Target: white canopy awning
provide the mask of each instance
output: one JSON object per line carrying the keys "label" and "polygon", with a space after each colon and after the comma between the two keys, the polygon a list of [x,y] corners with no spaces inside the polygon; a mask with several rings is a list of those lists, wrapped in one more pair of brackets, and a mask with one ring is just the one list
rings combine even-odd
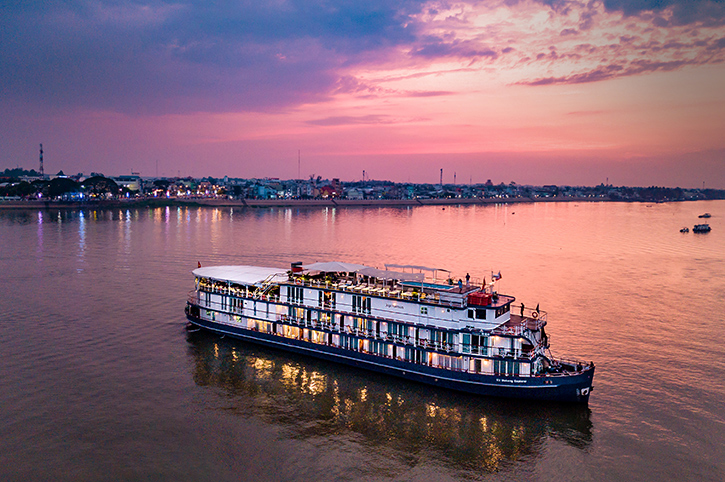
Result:
{"label": "white canopy awning", "polygon": [[193,274],[197,277],[201,277],[224,282],[235,283],[243,285],[255,285],[260,286],[265,280],[275,282],[283,282],[287,280],[288,276],[285,269],[281,268],[250,266],[210,266],[194,269]]}
{"label": "white canopy awning", "polygon": [[332,273],[339,273],[344,272],[348,273],[353,272],[357,272],[362,269],[367,268],[367,266],[357,264],[338,262],[332,261],[334,262],[319,262],[301,266],[307,271],[316,271]]}
{"label": "white canopy awning", "polygon": [[358,274],[373,277],[380,279],[388,280],[411,281],[420,282],[424,281],[425,277],[424,273],[409,273],[387,270],[381,270],[373,268],[365,268],[358,271]]}
{"label": "white canopy awning", "polygon": [[442,271],[450,273],[450,271],[445,269],[439,268],[432,268],[423,266],[413,265],[384,264],[386,268],[407,269],[421,271],[428,271],[433,272],[438,271]]}

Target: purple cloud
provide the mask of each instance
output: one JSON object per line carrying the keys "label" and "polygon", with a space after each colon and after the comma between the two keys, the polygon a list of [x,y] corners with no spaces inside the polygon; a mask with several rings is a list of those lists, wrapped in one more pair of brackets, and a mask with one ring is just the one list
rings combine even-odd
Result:
{"label": "purple cloud", "polygon": [[435,58],[442,58],[449,57],[467,59],[476,59],[484,57],[494,59],[498,58],[498,53],[491,49],[469,40],[462,41],[457,39],[451,41],[435,37],[427,37],[424,41],[423,45],[411,51],[411,55],[420,57]]}
{"label": "purple cloud", "polygon": [[276,5],[251,0],[212,2],[192,0],[182,4],[151,0],[143,4],[132,1],[63,2],[50,0],[41,7],[33,2],[15,2],[5,7],[0,22],[0,80],[4,98],[48,106],[104,109],[134,114],[205,111],[272,110],[293,104],[323,100],[333,91],[339,79],[337,72],[341,66],[363,62],[366,56],[396,45],[408,45],[415,41],[416,29],[409,18],[422,8],[423,1],[405,0],[392,4],[384,0],[326,2],[311,0],[292,0]]}
{"label": "purple cloud", "polygon": [[[341,92],[370,97],[386,93],[373,83],[365,84],[339,72],[351,72],[358,66],[375,65],[387,61],[429,66],[442,59],[464,60],[469,67],[482,60],[492,63],[500,61],[515,48],[494,34],[487,33],[473,39],[462,39],[447,20],[447,33],[431,35],[423,17],[437,13],[422,0],[288,0],[282,3],[251,0],[187,0],[183,3],[161,0],[49,0],[42,2],[5,2],[0,19],[0,102],[18,102],[46,108],[106,110],[135,115],[196,112],[277,111],[299,104],[324,101]],[[633,16],[652,11],[658,13],[649,20],[669,25],[716,25],[723,20],[725,0],[605,0],[605,8]],[[591,81],[636,70],[635,66],[615,58],[605,64],[623,66],[619,74],[606,69],[530,81],[530,86],[550,82]],[[560,58],[583,58],[595,52],[552,50],[546,53],[526,52],[517,44],[516,51],[529,62],[531,56],[548,63]],[[597,10],[591,5],[578,6],[583,9],[577,26],[560,30],[559,35],[565,38],[582,35],[592,26]],[[558,14],[568,14],[576,5],[569,0],[540,0]],[[685,48],[683,39],[652,47],[641,46],[641,56],[666,49]],[[698,48],[711,51],[724,48],[721,39]],[[404,94],[420,96],[448,95],[444,90]],[[659,15],[665,8],[672,8],[673,18]],[[620,38],[619,47],[637,42]],[[456,23],[467,26],[465,19],[457,18]]]}
{"label": "purple cloud", "polygon": [[615,64],[604,65],[588,71],[575,74],[556,77],[548,77],[527,81],[518,82],[519,85],[540,86],[559,84],[577,84],[595,82],[611,79],[617,77],[623,77],[659,71],[673,71],[689,65],[701,65],[706,62],[701,59],[686,59],[670,61],[651,61],[639,59],[631,62],[626,66]]}

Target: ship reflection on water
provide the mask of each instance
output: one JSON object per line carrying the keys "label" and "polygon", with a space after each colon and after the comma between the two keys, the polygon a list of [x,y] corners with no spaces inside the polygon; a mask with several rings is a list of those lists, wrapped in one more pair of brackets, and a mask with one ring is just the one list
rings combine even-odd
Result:
{"label": "ship reflection on water", "polygon": [[592,443],[590,411],[586,406],[493,399],[455,393],[293,354],[274,350],[199,331],[187,334],[193,364],[193,374],[196,385],[220,390],[224,395],[225,408],[241,415],[258,417],[268,423],[284,426],[294,437],[311,438],[349,434],[363,436],[364,443],[400,451],[401,457],[413,464],[422,451],[435,454],[437,462],[449,464],[454,469],[495,472],[524,457],[537,457],[545,440],[550,437],[584,451]]}

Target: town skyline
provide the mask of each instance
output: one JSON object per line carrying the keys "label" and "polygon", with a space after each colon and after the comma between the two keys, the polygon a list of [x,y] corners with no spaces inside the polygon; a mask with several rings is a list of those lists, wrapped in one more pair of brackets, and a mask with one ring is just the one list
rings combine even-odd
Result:
{"label": "town skyline", "polygon": [[6,120],[0,128],[0,165],[36,169],[38,143],[45,144],[47,170],[176,176],[307,178],[311,175],[352,180],[368,177],[398,182],[437,183],[441,167],[448,182],[479,184],[488,180],[534,184],[596,185],[608,181],[615,185],[725,188],[725,7],[718,0],[609,0],[590,2],[575,0],[468,1],[446,2],[408,0],[357,2],[284,1],[276,3],[234,2],[211,5],[194,0],[182,4],[169,1],[98,1],[8,5],[0,22],[5,39],[0,45],[0,114]]}

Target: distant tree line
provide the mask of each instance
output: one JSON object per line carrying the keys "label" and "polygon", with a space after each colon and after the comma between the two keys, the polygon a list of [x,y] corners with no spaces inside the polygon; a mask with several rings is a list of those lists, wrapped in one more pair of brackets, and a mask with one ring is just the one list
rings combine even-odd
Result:
{"label": "distant tree line", "polygon": [[40,197],[54,199],[70,193],[82,193],[91,198],[100,198],[123,195],[128,190],[120,187],[114,180],[101,176],[94,176],[80,182],[64,177],[58,177],[51,180],[35,180],[31,182],[23,181],[9,182],[5,185],[0,187],[0,196],[28,198],[36,198]]}
{"label": "distant tree line", "polygon": [[33,169],[27,171],[21,168],[15,168],[11,169],[7,167],[0,176],[1,177],[13,179],[11,178],[19,178],[23,176],[38,176],[39,174]]}

